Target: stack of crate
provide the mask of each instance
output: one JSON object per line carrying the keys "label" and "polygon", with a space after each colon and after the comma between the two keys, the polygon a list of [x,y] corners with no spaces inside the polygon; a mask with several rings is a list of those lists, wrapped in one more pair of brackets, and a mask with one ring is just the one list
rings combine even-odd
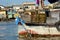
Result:
{"label": "stack of crate", "polygon": [[35,12],[31,12],[31,21],[32,23],[36,23],[37,21],[37,16]]}
{"label": "stack of crate", "polygon": [[31,15],[28,13],[23,13],[22,12],[21,17],[26,23],[31,23]]}
{"label": "stack of crate", "polygon": [[23,13],[21,14],[21,18],[27,23],[35,23],[33,24],[40,23],[45,23],[46,21],[46,14],[42,12],[38,12],[40,13],[33,11],[35,12],[31,12]]}
{"label": "stack of crate", "polygon": [[39,23],[45,23],[46,21],[46,14],[44,13],[39,13],[38,16],[39,14],[38,19],[39,17]]}
{"label": "stack of crate", "polygon": [[44,13],[32,13],[31,18],[32,23],[45,23],[46,21],[46,14]]}

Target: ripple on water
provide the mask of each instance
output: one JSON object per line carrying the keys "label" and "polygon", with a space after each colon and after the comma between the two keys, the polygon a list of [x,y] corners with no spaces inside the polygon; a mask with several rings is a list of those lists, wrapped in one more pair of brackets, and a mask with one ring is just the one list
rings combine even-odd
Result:
{"label": "ripple on water", "polygon": [[0,22],[0,40],[17,40],[17,39],[18,34],[17,36],[18,32],[17,34],[18,30],[17,24],[16,26],[14,22]]}

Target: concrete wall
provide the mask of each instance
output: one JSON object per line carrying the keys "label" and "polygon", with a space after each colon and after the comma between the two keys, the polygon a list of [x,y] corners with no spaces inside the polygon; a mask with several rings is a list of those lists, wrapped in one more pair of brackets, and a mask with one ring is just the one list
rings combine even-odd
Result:
{"label": "concrete wall", "polygon": [[6,11],[0,11],[0,13],[1,17],[0,18],[1,18],[6,18]]}
{"label": "concrete wall", "polygon": [[19,8],[20,10],[20,6],[13,6],[13,8],[16,12]]}
{"label": "concrete wall", "polygon": [[[30,10],[35,9],[35,6],[33,5],[27,5],[28,8],[25,8],[25,10]],[[25,5],[25,7],[26,7],[26,6]]]}
{"label": "concrete wall", "polygon": [[50,9],[50,16],[53,18],[58,19],[55,21],[59,21],[60,15],[59,17],[60,13],[60,9]]}

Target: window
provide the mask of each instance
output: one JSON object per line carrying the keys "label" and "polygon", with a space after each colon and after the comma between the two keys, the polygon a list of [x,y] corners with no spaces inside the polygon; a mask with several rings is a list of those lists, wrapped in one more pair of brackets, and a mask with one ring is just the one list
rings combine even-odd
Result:
{"label": "window", "polygon": [[1,6],[0,9],[1,11]]}
{"label": "window", "polygon": [[28,8],[28,6],[25,6],[25,8]]}
{"label": "window", "polygon": [[60,9],[60,7],[56,7],[53,9]]}
{"label": "window", "polygon": [[45,11],[47,17],[49,17],[49,12],[51,11]]}
{"label": "window", "polygon": [[20,9],[22,9],[21,7]]}

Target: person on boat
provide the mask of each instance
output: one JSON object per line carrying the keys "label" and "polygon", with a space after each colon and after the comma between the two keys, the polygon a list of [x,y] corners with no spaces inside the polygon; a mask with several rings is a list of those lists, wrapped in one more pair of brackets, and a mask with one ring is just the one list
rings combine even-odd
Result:
{"label": "person on boat", "polygon": [[20,21],[22,20],[20,18],[22,17],[18,16],[17,16],[15,20],[16,25],[20,25],[22,23]]}

